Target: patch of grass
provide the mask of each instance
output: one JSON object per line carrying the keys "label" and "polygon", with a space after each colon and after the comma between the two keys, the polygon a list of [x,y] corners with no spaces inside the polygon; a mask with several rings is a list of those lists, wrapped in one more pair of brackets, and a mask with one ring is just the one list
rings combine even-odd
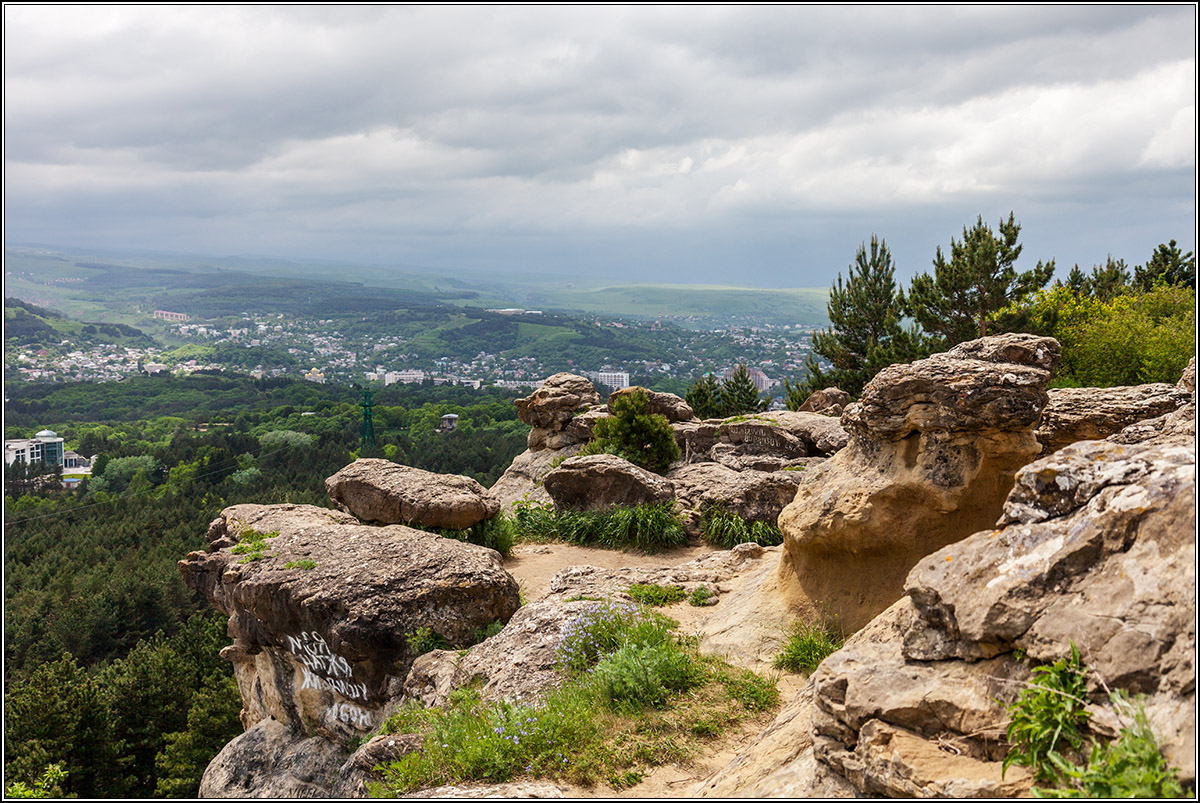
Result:
{"label": "patch of grass", "polygon": [[503,556],[508,556],[515,541],[514,531],[512,526],[505,516],[498,514],[467,529],[456,529],[425,527],[410,523],[407,526],[438,534],[442,536],[496,550]]}
{"label": "patch of grass", "polygon": [[1077,647],[1072,643],[1070,658],[1034,668],[1032,681],[1009,708],[1011,720],[1005,736],[1012,746],[1003,763],[1003,771],[1012,765],[1032,767],[1038,781],[1054,781],[1058,772],[1048,757],[1051,753],[1077,755],[1084,740],[1080,730],[1090,715],[1085,709],[1088,703],[1086,673]]}
{"label": "patch of grass", "polygon": [[477,644],[497,634],[502,631],[506,623],[498,619],[483,627],[475,631],[472,638],[472,644]]}
{"label": "patch of grass", "polygon": [[727,549],[742,543],[757,543],[763,546],[774,546],[782,543],[783,539],[781,531],[773,523],[761,521],[748,522],[740,516],[727,510],[719,505],[706,505],[702,511],[701,516],[700,531],[705,540],[714,545]]}
{"label": "patch of grass", "polygon": [[669,586],[664,586],[656,584],[634,584],[628,588],[628,594],[638,603],[654,607],[669,605],[684,599],[687,595],[682,587],[673,585]]}
{"label": "patch of grass", "polygon": [[295,568],[306,570],[313,570],[317,565],[315,561],[306,558],[294,561],[290,561],[285,564],[284,568],[288,569]]}
{"label": "patch of grass", "polygon": [[696,607],[705,606],[711,598],[715,596],[715,592],[703,585],[699,585],[688,597],[689,605]]}
{"label": "patch of grass", "polygon": [[238,535],[239,541],[231,550],[232,554],[245,555],[240,562],[245,563],[259,560],[265,557],[267,548],[266,539],[274,538],[279,536],[279,531],[273,531],[265,533],[249,528],[240,531]]}
{"label": "patch of grass", "polygon": [[615,507],[598,510],[557,509],[550,505],[534,502],[523,502],[515,504],[510,521],[515,536],[521,540],[540,542],[555,540],[581,545],[615,549],[634,548],[649,553],[686,543],[687,537],[673,503],[656,505],[646,504],[635,507]]}
{"label": "patch of grass", "polygon": [[795,623],[787,632],[785,643],[774,659],[773,664],[776,668],[794,672],[806,671],[811,672],[828,656],[842,647],[845,640],[845,635],[837,623],[826,616],[823,620],[807,622],[803,621]]}
{"label": "patch of grass", "polygon": [[[690,759],[701,743],[747,717],[765,716],[761,702],[771,696],[761,691],[774,684],[709,656],[700,656],[692,642],[673,637],[670,620],[642,607],[627,604],[601,603],[586,608],[564,632],[558,652],[565,683],[529,702],[481,702],[477,688],[453,693],[446,707],[433,710],[410,704],[389,718],[382,733],[408,732],[424,734],[423,747],[384,768],[384,783],[369,785],[373,796],[399,796],[416,789],[472,781],[499,783],[518,777],[560,779],[587,786],[603,781],[618,789],[638,784],[650,766]],[[756,688],[756,694],[742,694],[742,690]]]}

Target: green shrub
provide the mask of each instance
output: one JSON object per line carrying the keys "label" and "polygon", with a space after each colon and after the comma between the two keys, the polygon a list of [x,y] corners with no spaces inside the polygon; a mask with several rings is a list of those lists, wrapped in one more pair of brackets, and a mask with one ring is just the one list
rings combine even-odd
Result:
{"label": "green shrub", "polygon": [[797,622],[788,630],[786,640],[781,650],[774,658],[773,665],[777,668],[794,672],[805,671],[812,671],[827,657],[841,648],[845,640],[845,636],[840,627],[835,621],[826,618],[819,621],[805,622]]}
{"label": "green shrub", "polygon": [[20,781],[13,782],[4,789],[5,798],[27,799],[34,798],[63,798],[63,786],[67,777],[67,773],[62,767],[61,762],[48,765],[40,777],[36,779],[32,787]]}
{"label": "green shrub", "polygon": [[1110,703],[1124,724],[1116,740],[1108,744],[1085,738],[1081,731],[1090,716],[1087,710],[1087,668],[1082,664],[1078,650],[1072,642],[1070,658],[1034,668],[1034,678],[1009,708],[1011,721],[1006,735],[1011,745],[1003,769],[1013,764],[1032,767],[1037,781],[1054,783],[1056,788],[1033,788],[1035,797],[1074,798],[1171,798],[1192,796],[1181,786],[1177,771],[1167,765],[1142,704],[1131,702],[1122,690],[1110,694]]}
{"label": "green shrub", "polygon": [[665,606],[684,599],[687,595],[681,586],[664,586],[656,584],[633,584],[628,590],[629,595],[638,603],[650,606]]}
{"label": "green shrub", "polygon": [[609,706],[617,711],[638,710],[649,707],[662,708],[672,692],[686,691],[702,683],[705,678],[703,668],[674,641],[665,641],[658,644],[642,646],[628,643],[596,664],[592,674]]}
{"label": "green shrub", "polygon": [[410,523],[407,526],[438,534],[442,536],[496,550],[503,556],[508,556],[515,540],[514,527],[502,513],[466,529],[456,529],[425,527]]}
{"label": "green shrub", "polygon": [[611,416],[599,419],[593,428],[592,439],[578,454],[583,455],[607,453],[621,457],[645,469],[660,473],[681,456],[674,432],[665,416],[649,412],[649,396],[641,389],[614,397],[610,403]]}
{"label": "green shrub", "polygon": [[1012,746],[1003,763],[1004,771],[1011,765],[1026,766],[1034,769],[1036,780],[1053,781],[1058,776],[1054,765],[1048,758],[1051,753],[1076,755],[1084,740],[1080,730],[1090,715],[1085,709],[1088,703],[1086,673],[1076,646],[1072,643],[1070,658],[1032,669],[1034,678],[1009,708],[1011,720],[1005,736]]}
{"label": "green shrub", "polygon": [[748,522],[740,516],[725,509],[718,505],[706,505],[702,512],[700,528],[703,538],[712,545],[728,549],[740,543],[757,543],[764,546],[771,546],[781,544],[783,540],[782,532],[773,523],[762,521]]}
{"label": "green shrub", "polygon": [[715,592],[705,586],[699,585],[688,597],[688,601],[691,606],[700,607],[706,605],[709,599],[715,596]]}

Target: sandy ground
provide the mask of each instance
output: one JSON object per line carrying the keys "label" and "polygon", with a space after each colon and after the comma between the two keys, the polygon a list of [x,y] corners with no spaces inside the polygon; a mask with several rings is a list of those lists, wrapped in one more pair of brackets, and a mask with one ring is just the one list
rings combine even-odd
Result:
{"label": "sandy ground", "polygon": [[[707,545],[681,547],[652,555],[558,544],[524,544],[515,546],[505,562],[505,568],[517,579],[525,601],[534,601],[548,595],[551,579],[560,569],[574,565],[591,565],[605,568],[638,567],[670,567],[685,563],[715,549]],[[592,798],[669,798],[690,797],[690,791],[697,783],[727,764],[755,739],[774,717],[769,716],[760,721],[747,722],[710,745],[686,765],[670,764],[652,769],[640,784],[624,790],[614,790],[604,784],[591,788],[568,786],[566,793],[569,797]],[[686,633],[700,632],[717,607],[696,607],[681,602],[662,610],[680,623],[679,631]],[[777,681],[781,700],[788,700],[804,685],[805,676],[783,673]],[[769,668],[748,656],[748,661],[740,662],[760,672]]]}

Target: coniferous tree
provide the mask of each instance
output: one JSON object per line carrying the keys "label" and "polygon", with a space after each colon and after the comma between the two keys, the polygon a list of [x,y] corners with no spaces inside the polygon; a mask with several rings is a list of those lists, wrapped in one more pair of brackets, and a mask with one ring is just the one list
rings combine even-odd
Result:
{"label": "coniferous tree", "polygon": [[914,277],[904,301],[905,311],[914,318],[923,330],[939,340],[937,345],[944,349],[965,341],[1004,331],[1006,327],[999,314],[1006,306],[1045,286],[1054,274],[1054,261],[1040,262],[1031,270],[1019,273],[1013,266],[1022,249],[1018,242],[1020,227],[1010,211],[1009,220],[1000,222],[996,232],[979,217],[971,230],[964,227],[962,241],[952,239],[948,261],[939,245],[933,263],[933,276],[924,273]]}
{"label": "coniferous tree", "polygon": [[1186,286],[1196,290],[1196,260],[1193,252],[1183,253],[1173,238],[1168,244],[1160,244],[1145,265],[1135,267],[1134,283],[1139,290],[1150,291],[1156,283],[1180,286]]}
{"label": "coniferous tree", "polygon": [[719,395],[721,400],[721,416],[730,416],[761,411],[763,407],[759,399],[759,391],[750,378],[747,367],[744,363],[739,363],[730,377],[722,381]]}
{"label": "coniferous tree", "polygon": [[[786,403],[789,409],[796,409],[815,391],[834,385],[856,397],[879,369],[896,362],[908,361],[921,354],[920,340],[914,333],[905,331],[900,324],[901,311],[899,290],[894,279],[895,263],[886,242],[872,235],[869,253],[865,243],[860,244],[844,284],[840,272],[835,286],[831,287],[827,310],[831,324],[829,329],[814,334],[812,351],[805,360],[806,379],[795,385],[785,381]],[[822,370],[820,357],[832,365],[829,370]]]}
{"label": "coniferous tree", "polygon": [[685,399],[697,417],[701,419],[722,417],[722,411],[720,395],[720,384],[710,371],[704,378],[692,383],[685,395]]}
{"label": "coniferous tree", "polygon": [[666,417],[649,411],[649,396],[640,389],[632,393],[619,395],[610,401],[611,416],[598,420],[593,429],[593,438],[578,454],[582,455],[607,453],[621,457],[647,470],[663,473],[681,454],[672,429]]}
{"label": "coniferous tree", "polygon": [[1107,302],[1119,295],[1128,288],[1131,277],[1124,260],[1115,260],[1109,254],[1104,266],[1095,265],[1087,281],[1088,294],[1101,301]]}

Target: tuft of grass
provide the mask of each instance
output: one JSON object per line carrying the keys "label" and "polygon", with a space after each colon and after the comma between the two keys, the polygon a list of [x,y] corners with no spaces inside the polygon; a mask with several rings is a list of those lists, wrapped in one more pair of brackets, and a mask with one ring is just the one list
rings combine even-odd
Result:
{"label": "tuft of grass", "polygon": [[703,585],[699,585],[688,597],[689,605],[697,607],[705,606],[711,598],[715,596],[715,592]]}
{"label": "tuft of grass", "polygon": [[266,539],[274,538],[279,536],[279,531],[273,531],[265,533],[249,528],[240,531],[238,535],[239,541],[231,550],[232,554],[245,555],[239,563],[246,563],[259,560],[265,557],[267,548]]}
{"label": "tuft of grass", "polygon": [[628,594],[638,603],[654,607],[669,605],[684,599],[687,595],[683,588],[675,585],[665,586],[657,584],[634,584],[628,588]]}
{"label": "tuft of grass", "polygon": [[653,552],[687,543],[687,538],[673,502],[658,505],[646,504],[634,507],[620,506],[597,510],[556,509],[551,505],[534,502],[519,502],[514,507],[510,522],[515,537],[525,540],[540,542],[557,540],[580,545],[597,546],[614,549],[634,548],[646,552]]}
{"label": "tuft of grass", "polygon": [[514,528],[505,516],[499,514],[466,529],[456,529],[424,527],[411,523],[406,525],[414,528],[436,533],[442,536],[496,550],[503,556],[508,556],[515,541]]}
{"label": "tuft of grass", "polygon": [[421,627],[406,636],[406,642],[410,652],[417,656],[439,649],[448,649],[451,645],[439,634],[430,627]]}
{"label": "tuft of grass", "polygon": [[285,564],[284,568],[288,569],[295,568],[306,570],[311,570],[316,568],[316,562],[310,559],[305,558],[300,560],[290,561]]}
{"label": "tuft of grass", "polygon": [[1088,704],[1086,673],[1077,647],[1072,642],[1070,657],[1051,664],[1035,667],[1032,681],[1009,708],[1011,720],[1005,736],[1012,746],[1003,763],[1004,772],[1011,765],[1032,767],[1038,781],[1054,781],[1058,774],[1048,755],[1064,753],[1076,756],[1084,740],[1080,730],[1090,715],[1085,709]]}
{"label": "tuft of grass", "polygon": [[812,671],[827,657],[841,648],[845,640],[845,635],[836,621],[827,618],[817,621],[807,622],[801,621],[794,624],[788,629],[784,645],[774,659],[773,664],[776,668],[793,672]]}
{"label": "tuft of grass", "polygon": [[764,546],[773,546],[783,543],[782,532],[773,523],[762,521],[748,521],[716,504],[705,506],[701,514],[700,530],[704,539],[713,545],[728,549],[738,544],[754,542]]}

